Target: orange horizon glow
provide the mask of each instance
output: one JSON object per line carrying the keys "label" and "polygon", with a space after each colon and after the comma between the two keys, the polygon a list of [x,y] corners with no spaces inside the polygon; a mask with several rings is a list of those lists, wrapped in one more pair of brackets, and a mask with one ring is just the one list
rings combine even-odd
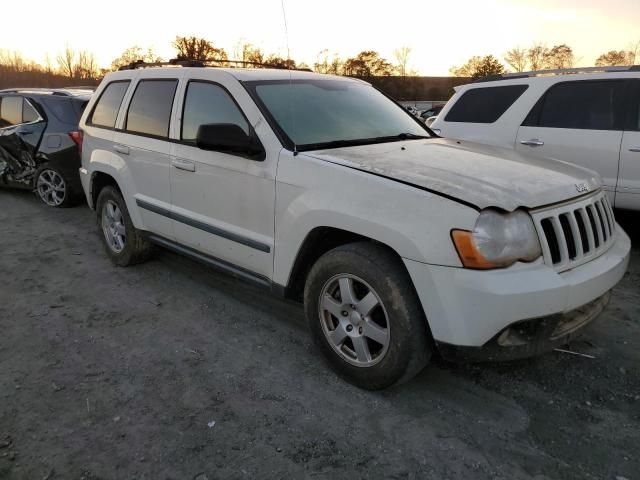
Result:
{"label": "orange horizon glow", "polygon": [[[321,2],[304,0],[284,0],[288,29],[288,46],[292,59],[312,66],[322,49],[345,59],[363,50],[375,50],[395,64],[394,50],[406,46],[412,48],[408,66],[422,75],[449,75],[450,67],[463,64],[470,56],[492,54],[502,61],[503,54],[510,48],[542,43],[549,46],[565,43],[573,48],[580,66],[593,65],[597,56],[607,51],[627,49],[640,40],[640,0],[565,0],[487,0],[483,2],[464,0],[448,4],[410,0],[397,3],[391,10],[386,2],[325,0]],[[66,46],[94,53],[99,66],[106,67],[127,48],[136,45],[146,49],[150,47],[160,56],[167,59],[175,56],[171,43],[176,35],[193,35],[206,38],[226,50],[230,58],[234,58],[234,48],[241,42],[253,43],[265,52],[287,57],[287,36],[285,32],[281,0],[238,0],[230,2],[194,0],[182,3],[112,0],[108,2],[92,0],[66,7],[46,0],[33,0],[29,5],[30,14],[22,15],[22,5],[13,3],[4,7],[4,20],[0,33],[0,49],[18,51],[26,58],[42,64],[56,64],[56,57]],[[9,18],[22,18],[20,22],[10,22]]]}

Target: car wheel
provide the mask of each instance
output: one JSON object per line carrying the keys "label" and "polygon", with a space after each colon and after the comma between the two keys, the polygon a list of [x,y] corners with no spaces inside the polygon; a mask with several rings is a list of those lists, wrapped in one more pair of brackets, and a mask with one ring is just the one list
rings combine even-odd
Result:
{"label": "car wheel", "polygon": [[51,207],[62,208],[68,207],[74,205],[76,198],[69,189],[69,182],[63,173],[55,167],[45,165],[37,171],[35,183],[35,192],[42,202]]}
{"label": "car wheel", "polygon": [[97,221],[102,237],[106,252],[114,263],[119,266],[127,266],[142,262],[148,259],[152,252],[152,244],[143,236],[142,232],[136,229],[132,222],[122,195],[117,189],[111,186],[107,186],[100,191],[96,205]]}
{"label": "car wheel", "polygon": [[408,380],[420,372],[429,361],[433,347],[428,325],[412,282],[399,257],[384,246],[366,242],[360,242],[339,247],[324,254],[311,269],[305,287],[305,312],[314,340],[331,366],[341,377],[362,388],[373,390],[381,389]]}

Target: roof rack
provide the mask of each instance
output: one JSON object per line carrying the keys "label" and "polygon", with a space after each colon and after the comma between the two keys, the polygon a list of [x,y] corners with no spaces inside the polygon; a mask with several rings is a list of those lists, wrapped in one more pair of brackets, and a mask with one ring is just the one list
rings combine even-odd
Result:
{"label": "roof rack", "polygon": [[633,72],[640,71],[640,65],[632,65],[630,66],[610,66],[588,67],[579,67],[563,69],[540,70],[536,71],[520,72],[493,75],[489,75],[478,79],[473,83],[525,78],[549,75],[577,74],[582,73],[603,73],[626,72]]}
{"label": "roof rack", "polygon": [[61,89],[49,88],[19,88],[12,88],[4,89],[0,90],[0,93],[28,93],[47,94],[61,96],[72,96],[72,94]]}
{"label": "roof rack", "polygon": [[59,96],[72,97],[80,95],[85,92],[91,92],[95,91],[96,87],[90,86],[84,86],[82,87],[74,87],[52,88],[40,88],[18,87],[4,89],[0,89],[0,93],[29,94],[43,94],[55,96]]}
{"label": "roof rack", "polygon": [[[226,59],[207,61],[184,59],[172,59],[167,62],[145,62],[142,60],[138,60],[127,65],[120,67],[118,71],[127,70],[134,70],[140,68],[160,67],[165,66],[195,67],[199,68],[212,67],[242,68],[248,66],[253,67],[258,67],[277,69],[289,70],[286,66],[277,65],[273,64],[258,62],[239,60],[230,60]],[[312,71],[307,68],[292,68],[291,70],[302,71]]]}

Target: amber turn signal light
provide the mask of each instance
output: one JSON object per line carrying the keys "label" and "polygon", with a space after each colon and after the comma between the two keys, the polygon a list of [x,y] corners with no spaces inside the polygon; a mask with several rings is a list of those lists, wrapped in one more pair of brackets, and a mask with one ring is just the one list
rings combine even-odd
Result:
{"label": "amber turn signal light", "polygon": [[464,267],[474,269],[490,269],[499,267],[500,266],[485,259],[478,250],[474,242],[472,232],[464,230],[452,230],[451,235],[458,254],[462,262]]}

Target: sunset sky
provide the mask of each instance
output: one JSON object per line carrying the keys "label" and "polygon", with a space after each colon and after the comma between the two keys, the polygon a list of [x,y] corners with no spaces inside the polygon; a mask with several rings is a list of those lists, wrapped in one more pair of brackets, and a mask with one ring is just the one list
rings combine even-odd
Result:
{"label": "sunset sky", "polygon": [[[640,40],[640,0],[483,0],[439,1],[409,0],[386,2],[355,0],[285,0],[291,58],[313,65],[319,51],[326,49],[345,58],[365,49],[376,50],[393,62],[393,50],[404,45],[413,48],[409,65],[423,75],[447,75],[450,67],[464,63],[469,56],[492,54],[500,58],[511,47],[541,42],[551,45],[565,42],[573,47],[581,65],[593,64],[599,54],[612,49],[623,49]],[[184,0],[180,2],[116,0],[62,4],[48,0],[30,0],[27,12],[23,4],[12,2],[4,6],[0,32],[0,49],[20,50],[27,58],[43,62],[47,53],[53,62],[65,45],[94,52],[100,66],[108,66],[125,48],[135,45],[154,48],[159,55],[169,59],[174,54],[170,42],[178,35],[193,35],[205,37],[226,50],[232,58],[234,46],[241,40],[260,46],[265,52],[286,56],[286,42],[281,0]]]}

